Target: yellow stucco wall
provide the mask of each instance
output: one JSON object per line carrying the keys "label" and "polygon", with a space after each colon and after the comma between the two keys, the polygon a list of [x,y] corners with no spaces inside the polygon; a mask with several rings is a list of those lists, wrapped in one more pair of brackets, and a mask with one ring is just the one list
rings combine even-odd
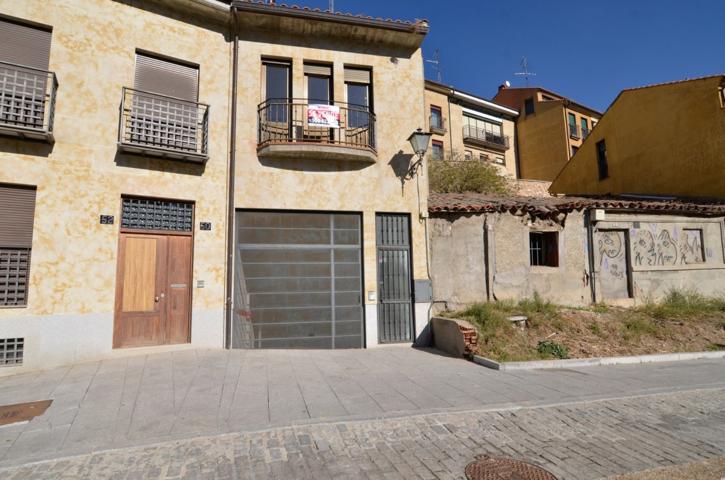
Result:
{"label": "yellow stucco wall", "polygon": [[[427,175],[421,175],[402,184],[399,175],[400,167],[410,164],[412,152],[407,138],[417,127],[427,127],[427,118],[424,114],[422,55],[420,49],[410,52],[372,45],[364,45],[311,35],[301,38],[281,33],[270,34],[263,31],[248,31],[239,43],[239,104],[235,207],[239,209],[248,208],[363,212],[363,246],[365,291],[377,291],[375,212],[394,213],[409,213],[411,217],[414,279],[427,278],[425,228],[418,214],[427,211]],[[377,121],[376,128],[377,162],[373,164],[330,160],[284,160],[260,159],[257,154],[257,106],[263,99],[262,59],[266,57],[286,59],[292,62],[292,97],[305,99],[303,64],[306,60],[333,64],[334,99],[345,102],[344,70],[345,64],[372,68],[373,103]],[[367,305],[378,302],[366,299]]]}
{"label": "yellow stucco wall", "polygon": [[518,143],[521,178],[537,180],[552,180],[561,169],[568,159],[568,135],[566,128],[562,101],[535,102],[535,113],[527,115],[522,111],[518,121]]}
{"label": "yellow stucco wall", "polygon": [[[55,72],[59,83],[54,124],[55,143],[51,145],[0,137],[0,183],[35,185],[37,189],[28,307],[0,309],[0,326],[18,328],[26,320],[16,318],[71,314],[108,314],[101,322],[112,322],[122,194],[127,194],[196,201],[193,278],[205,281],[205,288],[193,290],[193,311],[222,310],[224,297],[225,219],[225,192],[228,150],[228,112],[230,85],[230,44],[225,39],[223,29],[203,24],[202,15],[175,11],[176,19],[110,0],[65,0],[59,3],[42,0],[0,0],[1,13],[53,27],[49,69]],[[119,107],[122,87],[133,87],[136,48],[200,65],[199,100],[210,105],[210,157],[206,166],[117,154],[117,140]],[[99,225],[100,214],[115,215],[115,225]],[[212,221],[212,231],[198,231],[198,221]],[[111,338],[101,338],[98,343],[110,349]],[[185,21],[193,16],[198,25]]]}
{"label": "yellow stucco wall", "polygon": [[[723,172],[725,145],[725,111],[719,98],[722,76],[625,91],[614,102],[572,160],[553,183],[550,189],[551,193],[585,194],[628,194],[669,195],[699,197],[725,197],[725,176]],[[599,181],[595,143],[603,139],[606,143],[609,171],[609,178]]]}

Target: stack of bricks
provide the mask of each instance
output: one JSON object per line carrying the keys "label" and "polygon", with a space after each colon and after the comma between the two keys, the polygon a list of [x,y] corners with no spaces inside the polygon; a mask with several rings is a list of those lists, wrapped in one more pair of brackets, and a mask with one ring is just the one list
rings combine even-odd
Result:
{"label": "stack of bricks", "polygon": [[465,351],[465,355],[472,355],[476,350],[478,338],[476,328],[469,324],[464,324],[464,322],[458,322],[458,327],[463,337]]}

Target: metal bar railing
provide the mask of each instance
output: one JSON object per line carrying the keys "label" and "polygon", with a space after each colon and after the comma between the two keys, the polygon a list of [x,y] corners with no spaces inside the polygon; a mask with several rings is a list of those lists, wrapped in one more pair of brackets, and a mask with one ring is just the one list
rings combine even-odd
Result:
{"label": "metal bar railing", "polygon": [[575,124],[568,124],[569,132],[570,137],[576,139],[582,138],[579,131],[579,126]]}
{"label": "metal bar railing", "polygon": [[337,102],[330,104],[339,108],[339,115],[338,126],[334,127],[314,124],[314,120],[311,116],[310,105],[315,105],[303,99],[270,99],[258,105],[258,145],[263,145],[275,143],[312,143],[336,145],[358,148],[365,148],[375,150],[376,141],[375,134],[375,116],[367,107]]}
{"label": "metal bar railing", "polygon": [[502,147],[509,148],[509,136],[505,135],[498,135],[489,131],[469,125],[464,125],[463,130],[463,138],[466,139],[483,142],[490,144],[498,145]]}
{"label": "metal bar railing", "polygon": [[201,156],[208,156],[208,136],[209,106],[205,104],[139,90],[123,87],[119,121],[119,143],[122,144]]}
{"label": "metal bar railing", "polygon": [[10,63],[0,62],[0,125],[19,130],[29,130],[51,134],[53,129],[53,125],[56,94],[58,86],[56,75],[52,72]]}
{"label": "metal bar railing", "polygon": [[429,115],[429,125],[431,130],[446,131],[445,122],[445,117],[438,115]]}

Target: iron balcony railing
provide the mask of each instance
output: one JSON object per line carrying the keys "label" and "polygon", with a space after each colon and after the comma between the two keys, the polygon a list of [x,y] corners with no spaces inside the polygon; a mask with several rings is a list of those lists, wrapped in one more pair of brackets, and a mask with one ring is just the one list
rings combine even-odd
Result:
{"label": "iron balcony railing", "polygon": [[208,135],[209,105],[139,90],[123,87],[122,92],[122,100],[120,110],[118,141],[122,150],[133,153],[138,153],[204,162],[208,157]]}
{"label": "iron balcony railing", "polygon": [[575,124],[568,124],[569,132],[570,137],[574,139],[578,139],[582,138],[579,130],[579,126]]}
{"label": "iron balcony railing", "polygon": [[505,135],[496,134],[492,132],[479,128],[474,127],[470,125],[463,125],[463,136],[464,142],[477,143],[492,148],[500,150],[506,150],[510,148],[509,143],[509,137]]}
{"label": "iron balcony railing", "polygon": [[589,135],[590,131],[589,129],[582,127],[581,128],[581,137],[583,141]]}
{"label": "iron balcony railing", "polygon": [[38,139],[53,140],[53,125],[56,95],[58,84],[55,74],[52,72],[4,62],[0,62],[0,133],[21,137]]}
{"label": "iron balcony railing", "polygon": [[337,102],[330,104],[339,108],[339,117],[338,126],[334,128],[310,124],[309,107],[314,104],[308,100],[298,99],[270,99],[258,105],[258,143],[260,147],[272,144],[290,144],[298,143],[331,145],[372,150],[376,149],[375,126],[376,117],[367,107]]}
{"label": "iron balcony railing", "polygon": [[436,115],[430,115],[429,120],[430,130],[434,132],[441,132],[445,133],[446,129],[445,124],[445,117]]}

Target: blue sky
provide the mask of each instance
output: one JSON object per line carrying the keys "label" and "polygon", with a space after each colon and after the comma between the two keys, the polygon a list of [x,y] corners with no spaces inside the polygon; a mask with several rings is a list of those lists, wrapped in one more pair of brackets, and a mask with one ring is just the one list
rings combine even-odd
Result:
{"label": "blue sky", "polygon": [[[424,55],[432,60],[435,49],[440,49],[443,82],[488,98],[494,95],[498,85],[507,79],[515,86],[524,86],[524,80],[512,74],[520,70],[519,62],[524,55],[528,58],[529,70],[538,74],[530,79],[531,84],[541,86],[603,111],[623,88],[725,72],[725,0],[446,0],[335,0],[335,10],[404,19],[425,18],[430,21],[431,31],[423,46]],[[288,2],[327,9],[327,0],[284,0]],[[425,76],[435,80],[435,70],[428,63]]]}

